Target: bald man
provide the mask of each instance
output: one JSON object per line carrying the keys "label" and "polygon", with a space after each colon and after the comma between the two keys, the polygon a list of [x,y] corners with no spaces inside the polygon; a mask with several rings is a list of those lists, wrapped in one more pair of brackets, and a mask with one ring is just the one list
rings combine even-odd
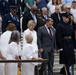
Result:
{"label": "bald man", "polygon": [[47,8],[45,7],[43,7],[42,10],[42,17],[45,22],[48,17],[47,15],[48,13]]}
{"label": "bald man", "polygon": [[55,9],[55,13],[52,14],[51,17],[53,19],[54,23],[53,25],[55,29],[56,29],[56,28],[61,21],[62,21],[62,17],[60,11],[59,6],[56,6]]}

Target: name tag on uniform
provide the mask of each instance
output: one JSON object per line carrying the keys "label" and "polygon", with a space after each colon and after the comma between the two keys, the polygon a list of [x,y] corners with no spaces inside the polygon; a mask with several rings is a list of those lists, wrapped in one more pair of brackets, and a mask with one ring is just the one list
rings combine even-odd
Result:
{"label": "name tag on uniform", "polygon": [[12,22],[10,21],[12,20],[8,20],[8,23]]}

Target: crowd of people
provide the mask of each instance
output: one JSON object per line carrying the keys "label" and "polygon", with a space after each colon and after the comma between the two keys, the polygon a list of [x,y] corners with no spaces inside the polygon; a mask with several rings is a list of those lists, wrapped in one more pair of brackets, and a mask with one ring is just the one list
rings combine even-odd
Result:
{"label": "crowd of people", "polygon": [[[59,62],[60,64],[64,64],[60,71],[60,74],[65,75],[71,75],[71,74],[69,70],[71,65],[75,64],[76,63],[75,59],[76,41],[76,5],[76,1],[68,0],[64,0],[64,2],[61,1],[63,0],[0,0],[0,28],[2,32],[1,36],[0,37],[0,59],[3,60],[38,60],[47,59],[47,61],[46,63],[42,63],[40,64],[41,66],[39,70],[39,75],[44,75],[45,64],[47,64],[48,68],[48,75],[53,75],[54,56],[54,53],[59,53]],[[17,75],[18,65],[20,66],[21,70],[21,75],[34,75],[35,67],[36,66],[38,66],[38,63],[0,63],[0,75]],[[23,41],[23,43],[20,42]],[[22,43],[22,47],[21,45]],[[22,34],[24,35],[21,35]],[[22,38],[24,39],[21,39]]]}

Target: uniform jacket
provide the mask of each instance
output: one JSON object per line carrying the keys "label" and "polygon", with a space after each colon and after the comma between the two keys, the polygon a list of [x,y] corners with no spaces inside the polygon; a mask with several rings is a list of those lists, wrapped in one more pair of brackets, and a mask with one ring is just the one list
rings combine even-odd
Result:
{"label": "uniform jacket", "polygon": [[15,21],[10,14],[11,13],[8,14],[3,17],[2,24],[2,32],[5,32],[6,30],[7,25],[10,23],[14,23],[15,24],[18,31],[20,31],[20,25],[18,16],[15,16]]}
{"label": "uniform jacket", "polygon": [[60,51],[60,63],[63,64],[74,64],[75,62],[75,56],[74,47],[75,49],[74,44],[74,40],[75,42],[74,35],[73,26],[68,23],[63,22],[57,27],[56,32],[56,39],[57,43],[56,41],[57,45],[58,50],[59,49],[63,49],[64,50]]}

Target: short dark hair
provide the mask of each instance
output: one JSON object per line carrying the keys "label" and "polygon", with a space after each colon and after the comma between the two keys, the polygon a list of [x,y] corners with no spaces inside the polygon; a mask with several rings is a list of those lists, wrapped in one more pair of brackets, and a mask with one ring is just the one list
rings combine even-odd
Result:
{"label": "short dark hair", "polygon": [[54,20],[51,18],[47,18],[46,21],[47,22],[51,21],[50,20],[50,19]]}
{"label": "short dark hair", "polygon": [[15,30],[11,33],[11,35],[9,43],[14,42],[16,42],[18,44],[19,43],[20,35],[19,31]]}
{"label": "short dark hair", "polygon": [[76,1],[72,1],[72,3],[76,3]]}

